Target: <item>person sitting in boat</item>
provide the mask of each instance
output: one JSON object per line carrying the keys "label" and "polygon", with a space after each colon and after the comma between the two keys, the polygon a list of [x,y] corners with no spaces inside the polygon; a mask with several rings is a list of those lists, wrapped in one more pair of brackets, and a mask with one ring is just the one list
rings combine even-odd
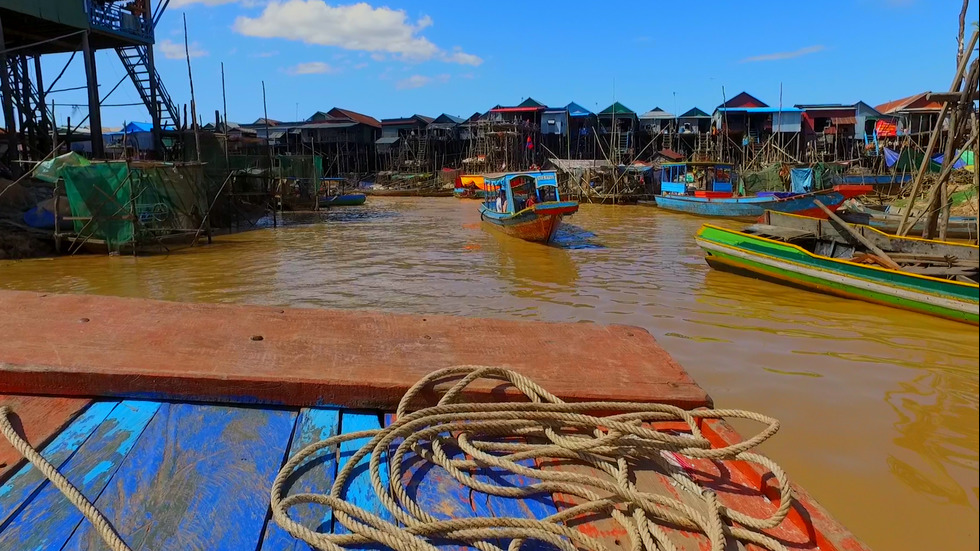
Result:
{"label": "person sitting in boat", "polygon": [[506,212],[506,194],[502,189],[496,201],[496,210],[501,213]]}
{"label": "person sitting in boat", "polygon": [[536,199],[536,191],[532,191],[528,196],[524,206],[524,208],[531,208],[537,202]]}

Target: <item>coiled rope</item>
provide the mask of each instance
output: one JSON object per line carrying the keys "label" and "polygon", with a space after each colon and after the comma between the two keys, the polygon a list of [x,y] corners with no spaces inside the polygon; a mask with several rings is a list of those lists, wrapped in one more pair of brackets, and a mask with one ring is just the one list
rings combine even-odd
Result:
{"label": "coiled rope", "polygon": [[[456,543],[488,551],[502,551],[494,541],[510,538],[509,550],[516,551],[527,540],[538,540],[565,551],[606,549],[601,542],[568,525],[576,517],[612,517],[626,530],[632,551],[676,551],[665,528],[669,527],[706,536],[713,551],[723,551],[732,540],[783,551],[782,543],[761,532],[781,524],[793,504],[792,490],[783,469],[767,458],[748,451],[778,432],[777,419],[742,410],[686,410],[668,405],[630,402],[565,403],[523,375],[502,368],[463,366],[436,371],[415,384],[401,399],[394,422],[382,429],[338,435],[309,445],[290,458],[275,478],[270,496],[273,519],[290,534],[316,548],[331,551],[377,543],[391,549],[436,551],[436,544]],[[422,508],[403,486],[403,462],[411,453],[445,470],[455,480],[476,492],[515,499],[559,493],[579,497],[583,502],[540,520],[506,517],[438,518]],[[678,457],[699,460],[735,460],[756,463],[774,475],[780,490],[779,504],[768,518],[757,518],[721,504],[713,491],[698,485],[669,459]],[[284,488],[306,461],[324,451],[333,454],[342,442],[370,438],[339,471],[329,492],[285,495]],[[746,441],[714,449],[699,429],[704,419],[741,418],[761,423],[764,428]],[[376,497],[394,520],[389,521],[344,499],[356,465],[369,456],[369,474]],[[459,401],[465,388],[481,379],[505,381],[520,390],[530,402],[474,403]],[[324,534],[294,521],[289,515],[290,508],[309,503],[326,506],[349,534]],[[653,466],[670,477],[679,491],[689,494],[682,500],[640,490],[635,483],[636,470]],[[425,388],[448,379],[458,379],[435,406],[409,411]],[[502,470],[534,480],[526,485],[502,485],[476,477],[487,468]],[[596,475],[537,467],[557,460],[593,468]],[[690,434],[656,430],[649,423],[676,421],[685,423]],[[383,481],[382,471],[387,470],[387,483]]]}

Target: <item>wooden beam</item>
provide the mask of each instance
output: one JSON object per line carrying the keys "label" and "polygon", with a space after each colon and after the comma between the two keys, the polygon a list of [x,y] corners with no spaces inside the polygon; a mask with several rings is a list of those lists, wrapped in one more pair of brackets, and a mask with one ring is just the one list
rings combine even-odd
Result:
{"label": "wooden beam", "polygon": [[812,201],[829,217],[831,221],[835,222],[834,227],[840,232],[845,232],[848,234],[873,253],[889,268],[896,270],[901,270],[901,267],[883,251],[862,235],[818,200]]}
{"label": "wooden beam", "polygon": [[[2,291],[0,297],[0,392],[76,396],[123,396],[247,403],[273,403],[296,406],[334,405],[392,410],[409,387],[436,368],[474,364],[506,367],[523,373],[563,399],[662,402],[690,408],[711,404],[709,397],[643,328],[579,323],[551,323],[311,309],[290,309],[245,305],[195,304],[81,295],[40,295],[30,292]],[[475,400],[497,400],[505,390],[489,383],[468,395]]]}
{"label": "wooden beam", "polygon": [[[948,103],[959,103],[962,99],[962,94],[959,92],[947,92],[943,93],[929,93],[926,97],[927,101],[943,102]],[[968,101],[973,102],[980,100],[980,91],[974,90]]]}

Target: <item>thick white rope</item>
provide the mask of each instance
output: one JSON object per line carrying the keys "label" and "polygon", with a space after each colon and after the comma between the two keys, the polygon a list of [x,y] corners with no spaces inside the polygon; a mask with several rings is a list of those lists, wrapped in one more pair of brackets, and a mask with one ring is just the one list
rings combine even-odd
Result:
{"label": "thick white rope", "polygon": [[[271,494],[273,520],[295,537],[318,549],[335,550],[375,543],[394,549],[435,551],[437,544],[451,543],[475,547],[484,551],[500,551],[494,540],[511,539],[509,549],[516,551],[528,539],[539,540],[566,551],[604,549],[603,544],[568,524],[581,515],[612,517],[625,528],[632,551],[676,550],[665,527],[702,534],[710,541],[712,551],[723,551],[730,542],[738,541],[780,551],[785,547],[761,531],[780,525],[794,502],[788,479],[780,467],[767,458],[749,451],[777,432],[778,420],[743,410],[686,410],[668,405],[630,402],[565,403],[522,375],[499,367],[464,366],[436,371],[415,384],[400,401],[395,421],[383,429],[335,436],[307,446],[290,458],[276,477]],[[581,503],[543,519],[496,517],[437,518],[418,504],[403,485],[403,463],[413,455],[425,459],[468,488],[486,494],[517,499],[560,493],[580,498]],[[758,518],[722,505],[712,491],[697,484],[670,460],[676,457],[715,461],[734,460],[756,463],[774,476],[780,490],[779,505],[768,518]],[[285,495],[284,488],[305,461],[324,452],[335,454],[340,443],[365,438],[370,440],[349,458],[327,493]],[[743,418],[764,424],[763,430],[746,441],[714,449],[699,429],[704,419]],[[346,490],[357,464],[369,457],[369,473],[376,496],[392,520],[386,520],[346,500]],[[486,403],[460,402],[460,396],[467,387],[480,379],[503,380],[520,390],[529,401]],[[325,505],[350,534],[320,533],[291,519],[288,510],[304,502]],[[679,491],[689,494],[684,501],[638,489],[635,472],[652,466],[669,476]],[[435,406],[409,411],[429,385],[458,378]],[[477,476],[487,468],[500,469],[533,480],[525,486],[497,484]],[[594,468],[596,475],[539,467],[557,461]],[[651,429],[651,422],[682,421],[690,435]]]}
{"label": "thick white rope", "polygon": [[0,431],[10,444],[36,468],[91,522],[102,539],[112,551],[132,551],[116,532],[106,517],[69,481],[49,462],[16,432],[9,419],[12,412],[10,406],[2,405],[0,409]]}

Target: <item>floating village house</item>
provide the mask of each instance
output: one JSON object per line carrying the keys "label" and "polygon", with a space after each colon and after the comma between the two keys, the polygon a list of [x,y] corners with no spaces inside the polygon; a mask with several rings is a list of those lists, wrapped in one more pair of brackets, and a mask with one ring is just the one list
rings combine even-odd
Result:
{"label": "floating village house", "polygon": [[[317,112],[299,127],[300,147],[296,148],[296,142],[291,140],[289,153],[304,155],[312,154],[324,157],[324,176],[332,177],[353,173],[362,174],[377,170],[375,143],[381,131],[381,123],[372,117],[353,111],[336,107],[326,112]],[[294,128],[288,134],[293,135]]]}
{"label": "floating village house", "polygon": [[541,129],[541,145],[551,152],[548,156],[568,156],[570,147],[568,138],[569,126],[569,117],[567,109],[564,107],[553,108],[549,107],[542,112]]}
{"label": "floating village house", "polygon": [[375,143],[379,158],[379,165],[382,170],[391,170],[415,173],[424,172],[430,170],[427,130],[428,125],[434,120],[430,117],[416,114],[406,117],[386,119],[381,120],[381,136]]}
{"label": "floating village house", "polygon": [[[676,132],[676,116],[658,107],[656,107],[638,116],[638,120],[641,131],[638,136],[637,143],[638,150],[648,153],[660,151],[665,148],[671,148],[672,137]],[[642,155],[648,158],[650,155]]]}
{"label": "floating village house", "polygon": [[[942,111],[943,103],[930,99],[931,92],[924,92],[895,100],[874,107],[880,114],[893,117],[896,124],[895,128],[891,129],[896,136],[907,136],[914,142],[924,146]],[[883,127],[879,135],[888,133]]]}
{"label": "floating village house", "polygon": [[712,125],[720,130],[720,135],[729,139],[719,148],[725,160],[733,161],[744,165],[755,164],[761,165],[782,160],[786,161],[798,159],[801,146],[799,138],[801,130],[802,110],[791,107],[783,107],[773,108],[746,92],[742,92],[717,107],[712,117]]}
{"label": "floating village house", "polygon": [[578,159],[593,159],[595,154],[595,135],[597,124],[596,114],[574,102],[570,102],[565,108],[568,114],[569,132],[569,158]]}
{"label": "floating village house", "polygon": [[602,145],[610,161],[617,163],[631,160],[634,153],[634,138],[638,125],[637,114],[626,106],[617,101],[599,113],[597,117],[599,134],[602,140]]}
{"label": "floating village house", "polygon": [[867,154],[876,154],[879,150],[876,135],[876,123],[884,117],[878,111],[866,103],[860,101],[853,104],[797,104],[796,107],[802,110],[802,130],[807,158],[814,161],[843,161],[859,158]]}
{"label": "floating village house", "polygon": [[459,168],[462,160],[466,153],[465,143],[461,136],[461,128],[467,119],[443,113],[427,125],[425,130],[434,163],[433,169],[437,171],[448,167]]}
{"label": "floating village house", "polygon": [[528,98],[516,106],[495,106],[477,122],[477,132],[470,155],[470,159],[479,159],[484,167],[489,170],[523,170],[540,163],[544,156],[538,149],[541,133],[542,116],[548,107],[532,98]]}

